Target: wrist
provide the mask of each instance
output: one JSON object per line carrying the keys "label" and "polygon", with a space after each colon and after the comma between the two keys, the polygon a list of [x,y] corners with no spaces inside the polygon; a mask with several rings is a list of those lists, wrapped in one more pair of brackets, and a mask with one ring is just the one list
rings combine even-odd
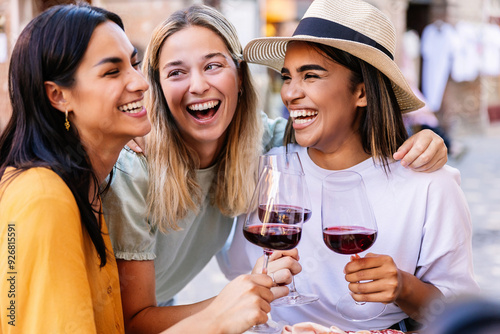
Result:
{"label": "wrist", "polygon": [[398,281],[399,283],[398,292],[394,301],[395,304],[398,305],[401,303],[404,303],[404,301],[409,299],[411,292],[411,287],[410,289],[411,283],[410,284],[411,278],[414,278],[414,276],[402,270],[398,269]]}

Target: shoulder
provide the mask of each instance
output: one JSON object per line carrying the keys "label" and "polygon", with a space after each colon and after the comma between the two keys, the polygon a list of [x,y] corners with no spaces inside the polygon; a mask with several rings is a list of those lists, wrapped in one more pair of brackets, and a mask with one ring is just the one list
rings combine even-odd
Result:
{"label": "shoulder", "polygon": [[144,154],[135,152],[128,147],[126,145],[121,151],[118,159],[115,166],[118,171],[133,173],[137,172],[138,170],[142,171],[146,171],[148,165],[147,160]]}
{"label": "shoulder", "polygon": [[409,190],[410,189],[416,190],[417,189],[428,192],[439,194],[454,189],[459,189],[461,184],[461,176],[459,170],[450,166],[446,165],[436,171],[430,173],[422,172],[416,172],[410,169],[402,167],[398,161],[390,165],[391,170],[389,178],[396,182],[396,183]]}
{"label": "shoulder", "polygon": [[0,202],[0,209],[2,218],[11,221],[15,221],[26,227],[30,226],[36,235],[42,226],[44,233],[38,235],[41,239],[43,234],[50,234],[49,230],[68,229],[77,229],[80,234],[81,230],[80,224],[69,224],[70,221],[80,222],[80,216],[79,208],[71,191],[63,180],[53,171],[47,168],[37,167],[20,173],[6,183],[1,195]]}
{"label": "shoulder", "polygon": [[448,165],[445,165],[441,168],[433,172],[428,173],[424,172],[417,172],[407,168],[402,167],[399,162],[391,163],[391,173],[404,176],[410,178],[414,178],[420,182],[445,183],[450,182],[454,182],[460,184],[460,174],[459,170],[455,168]]}
{"label": "shoulder", "polygon": [[37,167],[35,168],[31,168],[26,171],[21,172],[11,179],[5,184],[5,193],[3,194],[6,198],[15,197],[22,197],[25,202],[31,199],[46,198],[52,197],[61,198],[59,197],[65,198],[69,197],[73,198],[71,191],[61,177],[49,168]]}
{"label": "shoulder", "polygon": [[148,177],[149,174],[148,169],[148,162],[145,156],[141,153],[137,153],[126,147],[123,148],[115,165],[113,171],[113,177],[111,180],[111,188],[125,190],[130,188],[135,189],[134,192],[140,192],[147,191]]}

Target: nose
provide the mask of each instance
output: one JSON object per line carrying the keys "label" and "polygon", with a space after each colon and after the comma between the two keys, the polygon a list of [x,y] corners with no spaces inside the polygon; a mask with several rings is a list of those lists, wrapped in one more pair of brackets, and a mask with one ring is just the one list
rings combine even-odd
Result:
{"label": "nose", "polygon": [[193,94],[201,95],[202,94],[209,89],[210,86],[207,80],[203,74],[198,71],[192,71],[190,77],[190,81],[189,92]]}
{"label": "nose", "polygon": [[296,81],[292,79],[288,82],[283,83],[282,87],[281,88],[281,96],[282,100],[285,105],[288,105],[293,102],[299,100],[304,97],[304,93],[302,88],[300,84],[300,80]]}
{"label": "nose", "polygon": [[134,69],[130,72],[129,81],[127,85],[127,89],[132,92],[140,91],[141,92],[148,90],[149,86],[149,85],[144,76],[140,71]]}

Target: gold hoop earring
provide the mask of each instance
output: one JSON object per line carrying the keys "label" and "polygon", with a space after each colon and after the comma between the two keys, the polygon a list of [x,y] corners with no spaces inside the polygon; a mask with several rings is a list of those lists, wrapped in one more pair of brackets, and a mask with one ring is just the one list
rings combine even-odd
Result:
{"label": "gold hoop earring", "polygon": [[65,121],[64,125],[67,131],[69,131],[70,125],[69,121],[68,120],[68,111],[66,108],[65,115]]}

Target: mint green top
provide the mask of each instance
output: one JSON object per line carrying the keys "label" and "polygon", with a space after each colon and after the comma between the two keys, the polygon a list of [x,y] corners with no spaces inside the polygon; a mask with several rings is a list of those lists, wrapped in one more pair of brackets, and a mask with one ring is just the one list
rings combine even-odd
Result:
{"label": "mint green top", "polygon": [[[214,167],[198,170],[197,179],[202,191],[201,207],[198,214],[191,212],[177,224],[182,230],[169,232],[165,234],[154,228],[147,218],[147,208],[148,172],[147,159],[142,155],[124,147],[116,164],[110,189],[103,197],[104,214],[108,227],[116,258],[127,260],[155,260],[156,296],[159,303],[169,301],[197,275],[226,242],[232,227],[233,217],[224,216],[217,207],[211,205],[208,194],[214,175]],[[261,112],[264,126],[263,144],[265,152],[273,147],[281,146],[287,120],[280,118],[272,120]]]}

